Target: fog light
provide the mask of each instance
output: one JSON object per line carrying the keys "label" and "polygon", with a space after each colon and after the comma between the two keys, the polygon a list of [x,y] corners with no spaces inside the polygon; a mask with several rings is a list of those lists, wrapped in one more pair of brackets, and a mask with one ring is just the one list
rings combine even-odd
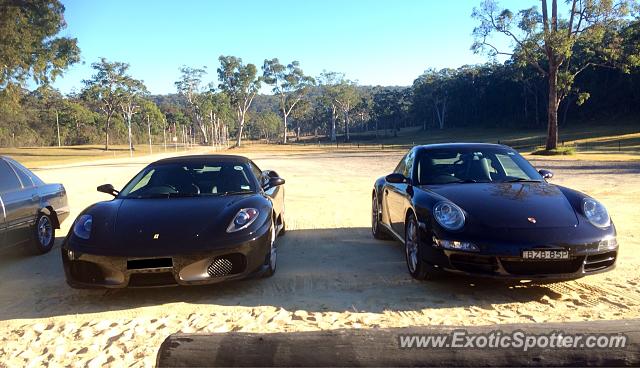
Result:
{"label": "fog light", "polygon": [[73,251],[71,250],[67,250],[68,258],[70,260],[74,260],[75,255]]}
{"label": "fog light", "polygon": [[598,251],[604,251],[613,250],[617,248],[618,246],[617,239],[613,237],[601,240],[598,245]]}
{"label": "fog light", "polygon": [[455,250],[467,251],[474,252],[478,252],[479,248],[474,244],[470,242],[461,241],[453,240],[440,240],[433,236],[433,242],[434,246],[441,248]]}

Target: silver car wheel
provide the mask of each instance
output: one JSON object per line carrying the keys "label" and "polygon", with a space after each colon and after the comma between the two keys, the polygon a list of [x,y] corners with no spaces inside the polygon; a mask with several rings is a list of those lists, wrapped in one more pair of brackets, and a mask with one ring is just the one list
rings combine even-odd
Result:
{"label": "silver car wheel", "polygon": [[37,232],[38,240],[41,246],[45,247],[49,245],[52,240],[53,234],[53,228],[50,219],[46,216],[42,215],[39,219],[37,225]]}
{"label": "silver car wheel", "polygon": [[410,273],[415,273],[418,261],[418,247],[417,228],[413,219],[408,222],[407,227],[405,239],[405,247],[407,263]]}

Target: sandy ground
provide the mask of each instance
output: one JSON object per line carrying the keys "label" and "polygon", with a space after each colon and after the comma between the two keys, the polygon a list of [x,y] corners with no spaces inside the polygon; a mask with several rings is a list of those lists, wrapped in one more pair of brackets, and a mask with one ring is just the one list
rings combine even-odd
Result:
{"label": "sandy ground", "polygon": [[[547,285],[514,285],[454,277],[436,282],[416,282],[406,272],[401,245],[395,242],[373,240],[369,229],[370,193],[374,179],[392,170],[401,156],[401,151],[326,151],[306,149],[287,152],[260,152],[248,153],[260,167],[277,170],[286,180],[287,235],[279,240],[279,265],[277,274],[272,278],[209,286],[107,291],[95,290],[74,290],[65,285],[58,247],[46,255],[34,257],[11,251],[0,256],[0,366],[72,365],[77,366],[150,366],[154,364],[158,347],[167,335],[176,332],[215,332],[236,331],[273,332],[344,328],[364,328],[430,325],[475,325],[526,322],[602,320],[640,318],[640,225],[636,217],[640,202],[640,162],[606,162],[536,159],[535,166],[555,170],[554,182],[581,190],[598,198],[607,205],[618,228],[621,250],[617,269],[612,272],[563,283]],[[149,157],[140,159],[105,161],[36,170],[45,181],[65,183],[74,215],[89,204],[109,197],[94,190],[97,185],[109,182],[119,188],[149,161]],[[58,234],[60,240],[72,223],[69,219]]]}

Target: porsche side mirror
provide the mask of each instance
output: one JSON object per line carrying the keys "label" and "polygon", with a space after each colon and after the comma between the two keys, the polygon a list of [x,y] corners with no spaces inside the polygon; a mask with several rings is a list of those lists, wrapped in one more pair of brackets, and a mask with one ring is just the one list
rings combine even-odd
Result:
{"label": "porsche side mirror", "polygon": [[116,190],[115,189],[112,184],[105,184],[97,187],[97,191],[115,196],[120,192]]}
{"label": "porsche side mirror", "polygon": [[268,189],[271,188],[285,184],[285,179],[278,177],[270,177],[264,186],[264,189]]}
{"label": "porsche side mirror", "polygon": [[546,179],[550,179],[553,178],[554,175],[552,171],[548,170],[541,169],[543,170],[539,170],[539,174],[546,180]]}
{"label": "porsche side mirror", "polygon": [[387,182],[397,184],[401,184],[405,183],[407,184],[411,184],[411,180],[403,175],[399,173],[393,173],[386,176],[385,179]]}

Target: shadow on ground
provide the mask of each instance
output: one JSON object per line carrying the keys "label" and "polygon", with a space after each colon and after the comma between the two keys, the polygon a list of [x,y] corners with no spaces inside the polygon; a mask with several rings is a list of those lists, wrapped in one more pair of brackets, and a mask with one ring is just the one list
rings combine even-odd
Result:
{"label": "shadow on ground", "polygon": [[309,311],[357,311],[362,312],[407,311],[426,308],[444,308],[472,306],[493,309],[492,304],[533,301],[546,297],[553,299],[561,298],[560,294],[543,285],[510,285],[497,281],[472,279],[452,276],[439,281],[419,282],[411,279],[406,270],[401,246],[398,242],[373,240],[368,228],[292,230],[279,240],[279,261],[277,274],[270,278],[248,280],[216,285],[143,289],[91,290],[74,290],[66,285],[61,263],[59,246],[46,255],[29,256],[18,250],[5,252],[0,259],[0,304],[4,305],[0,313],[0,320],[37,318],[121,310],[180,302],[202,305],[210,304],[228,306],[278,306],[290,310],[303,309]]}

